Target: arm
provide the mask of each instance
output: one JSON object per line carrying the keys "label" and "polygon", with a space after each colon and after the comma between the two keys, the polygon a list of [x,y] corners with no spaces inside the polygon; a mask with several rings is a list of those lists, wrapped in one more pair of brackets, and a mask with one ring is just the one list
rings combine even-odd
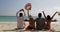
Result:
{"label": "arm", "polygon": [[50,20],[53,22],[57,22],[56,18],[55,20]]}
{"label": "arm", "polygon": [[26,19],[25,19],[24,21],[30,21]]}
{"label": "arm", "polygon": [[27,11],[28,17],[29,19],[29,11]]}
{"label": "arm", "polygon": [[42,11],[45,18],[46,18],[46,16],[44,12],[45,11]]}
{"label": "arm", "polygon": [[24,16],[26,16],[25,11],[24,12]]}
{"label": "arm", "polygon": [[16,14],[16,17],[18,17],[18,13],[20,12],[19,10]]}
{"label": "arm", "polygon": [[52,20],[53,18],[56,14],[58,12],[55,12],[51,18]]}

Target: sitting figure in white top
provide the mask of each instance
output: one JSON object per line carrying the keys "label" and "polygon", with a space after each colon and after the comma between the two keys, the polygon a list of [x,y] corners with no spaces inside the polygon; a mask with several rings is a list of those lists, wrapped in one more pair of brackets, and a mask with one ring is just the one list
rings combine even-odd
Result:
{"label": "sitting figure in white top", "polygon": [[[24,9],[19,10],[18,12],[16,13],[16,17],[17,17],[17,29],[23,29],[24,28],[24,17],[25,17],[25,12],[24,12]],[[24,13],[21,13],[22,10]],[[18,16],[18,13],[19,13],[19,16]],[[20,12],[20,13],[19,12]],[[23,15],[24,14],[24,15]]]}

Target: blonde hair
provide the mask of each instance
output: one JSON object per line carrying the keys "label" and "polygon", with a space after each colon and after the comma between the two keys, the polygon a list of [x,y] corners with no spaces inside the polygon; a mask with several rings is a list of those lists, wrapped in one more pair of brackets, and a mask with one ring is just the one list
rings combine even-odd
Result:
{"label": "blonde hair", "polygon": [[29,18],[32,18],[32,15],[29,15]]}

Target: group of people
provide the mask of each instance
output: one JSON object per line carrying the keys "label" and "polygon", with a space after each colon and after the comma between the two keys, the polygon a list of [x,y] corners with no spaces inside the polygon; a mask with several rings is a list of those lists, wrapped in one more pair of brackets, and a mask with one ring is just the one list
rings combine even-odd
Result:
{"label": "group of people", "polygon": [[[25,14],[26,16],[24,9],[19,10],[16,14],[17,20],[17,29],[24,29],[25,27],[25,30],[33,30],[31,29],[36,30],[50,30],[51,28],[51,22],[56,22],[52,20],[54,16],[55,16],[57,12],[56,11],[51,18],[50,15],[48,15],[46,16],[43,10],[41,14],[40,12],[39,14],[38,12],[38,17],[35,19],[33,19],[32,15],[29,15],[28,13],[28,19],[30,20],[25,20]],[[29,23],[30,24],[26,27],[24,26],[25,22],[23,21],[28,21]],[[42,17],[42,13],[43,13],[44,17],[43,19]],[[35,23],[36,21],[36,25],[35,27]]]}

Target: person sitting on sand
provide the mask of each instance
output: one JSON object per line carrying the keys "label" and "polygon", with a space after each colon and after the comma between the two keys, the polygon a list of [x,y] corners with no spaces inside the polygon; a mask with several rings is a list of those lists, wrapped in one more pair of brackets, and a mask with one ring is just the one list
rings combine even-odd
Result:
{"label": "person sitting on sand", "polygon": [[26,30],[30,30],[35,29],[35,22],[32,16],[31,15],[27,16],[29,17],[29,25],[24,29]]}
{"label": "person sitting on sand", "polygon": [[52,17],[49,16],[51,15],[47,15],[47,18],[46,16],[44,12],[45,11],[42,11],[46,20],[46,26],[47,30],[50,30],[51,28],[51,23],[53,18],[56,14],[57,13],[56,11]]}
{"label": "person sitting on sand", "polygon": [[[24,9],[19,10],[18,12],[16,13],[16,17],[17,17],[17,29],[22,29],[22,28],[25,28],[23,26],[24,25],[24,17],[25,17],[25,12],[24,12]],[[23,13],[21,11],[23,11],[24,12],[24,16]],[[18,13],[19,13],[19,16],[18,16]],[[19,13],[20,12],[20,13]]]}
{"label": "person sitting on sand", "polygon": [[41,30],[46,28],[45,24],[45,20],[46,19],[42,18],[42,14],[40,13],[38,13],[38,18],[35,19],[36,23],[36,30]]}

